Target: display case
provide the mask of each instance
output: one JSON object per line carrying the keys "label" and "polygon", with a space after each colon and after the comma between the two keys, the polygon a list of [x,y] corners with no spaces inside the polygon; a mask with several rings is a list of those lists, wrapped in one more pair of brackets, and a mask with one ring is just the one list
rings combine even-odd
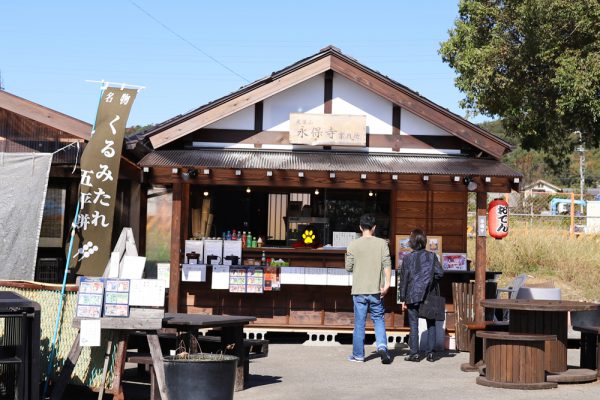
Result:
{"label": "display case", "polygon": [[303,239],[302,236],[305,231],[310,230],[314,236],[307,244],[308,245],[312,244],[323,245],[327,244],[331,242],[329,231],[329,219],[321,217],[285,217],[286,231],[286,245],[290,246],[295,243]]}

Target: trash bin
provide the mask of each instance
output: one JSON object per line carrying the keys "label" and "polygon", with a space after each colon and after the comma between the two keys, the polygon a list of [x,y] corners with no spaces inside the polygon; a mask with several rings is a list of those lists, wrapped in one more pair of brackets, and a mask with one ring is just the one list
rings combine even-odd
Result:
{"label": "trash bin", "polygon": [[219,354],[197,353],[184,356],[179,355],[163,357],[166,389],[170,400],[186,400],[195,398],[209,400],[232,400],[233,398],[238,357]]}
{"label": "trash bin", "polygon": [[40,308],[39,304],[9,291],[0,291],[0,392],[3,399],[39,400],[40,368]]}

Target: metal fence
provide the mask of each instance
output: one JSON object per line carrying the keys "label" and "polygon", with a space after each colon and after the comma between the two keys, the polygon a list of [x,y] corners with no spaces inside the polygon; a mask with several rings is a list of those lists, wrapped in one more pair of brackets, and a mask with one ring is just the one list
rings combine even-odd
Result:
{"label": "metal fence", "polygon": [[[600,201],[595,199],[593,195],[584,195],[582,200],[580,195],[569,193],[558,193],[514,192],[510,194],[488,194],[488,202],[498,198],[505,199],[509,205],[509,224],[511,229],[526,229],[533,228],[559,230],[569,235],[588,234],[600,234]],[[471,193],[469,199],[469,211],[468,215],[469,237],[475,233],[475,194]]]}

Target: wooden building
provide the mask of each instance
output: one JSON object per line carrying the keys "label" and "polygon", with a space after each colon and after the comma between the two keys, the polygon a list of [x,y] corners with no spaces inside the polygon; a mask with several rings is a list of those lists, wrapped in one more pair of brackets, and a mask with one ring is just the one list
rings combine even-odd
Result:
{"label": "wooden building", "polygon": [[[38,259],[36,269],[36,280],[51,283],[62,282],[62,273],[66,256],[65,245],[69,239],[69,228],[75,215],[80,177],[80,169],[75,167],[79,161],[86,143],[91,137],[92,125],[4,91],[0,91],[0,152],[17,152],[21,153],[34,152],[54,153],[51,167],[38,251]],[[140,230],[140,221],[145,221],[145,201],[140,182],[140,167],[122,156],[120,166],[118,196],[115,212],[114,231],[115,241],[123,227],[132,226],[138,242],[144,243],[145,226]],[[64,147],[79,142],[79,146]]]}
{"label": "wooden building", "polygon": [[[205,196],[211,197],[214,228],[209,236],[219,236],[228,229],[251,230],[266,239],[266,247],[262,249],[244,249],[242,257],[259,259],[264,250],[267,257],[281,258],[298,267],[344,268],[344,251],[290,248],[290,229],[281,229],[269,219],[283,220],[291,202],[300,200],[307,209],[306,218],[327,218],[330,230],[358,231],[358,216],[365,211],[376,213],[379,227],[378,235],[389,239],[394,253],[395,237],[420,226],[429,235],[442,236],[444,252],[466,253],[468,191],[477,192],[477,214],[486,215],[487,192],[506,193],[518,188],[522,175],[501,163],[499,159],[511,149],[511,145],[384,75],[369,68],[334,47],[328,47],[313,55],[186,114],[175,117],[129,140],[128,149],[139,157],[145,183],[170,186],[173,190],[170,271],[169,312],[256,315],[258,326],[300,329],[326,328],[343,329],[352,327],[352,302],[349,286],[282,285],[281,291],[258,294],[243,294],[211,289],[210,272],[206,283],[181,282],[180,265],[183,261],[184,240],[192,237],[191,212]],[[404,318],[393,293],[386,300],[386,324],[391,329],[404,329]],[[476,278],[483,285],[485,270],[485,237],[477,237]],[[331,243],[331,231],[322,242]],[[353,126],[340,128],[346,122]],[[339,132],[353,132],[345,136]]]}

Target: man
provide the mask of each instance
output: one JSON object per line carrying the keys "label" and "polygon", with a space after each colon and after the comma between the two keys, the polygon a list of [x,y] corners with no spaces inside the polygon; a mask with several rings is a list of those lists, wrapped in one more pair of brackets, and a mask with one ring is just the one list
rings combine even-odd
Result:
{"label": "man", "polygon": [[374,217],[369,214],[361,215],[360,222],[361,238],[354,240],[348,245],[345,261],[345,269],[353,274],[353,283],[351,293],[353,297],[355,318],[353,336],[353,351],[347,360],[355,362],[364,362],[364,346],[366,317],[369,310],[374,324],[377,350],[383,364],[390,364],[391,358],[387,349],[387,337],[385,328],[383,299],[389,289],[391,280],[391,265],[389,248],[385,240],[373,236],[376,226]]}

